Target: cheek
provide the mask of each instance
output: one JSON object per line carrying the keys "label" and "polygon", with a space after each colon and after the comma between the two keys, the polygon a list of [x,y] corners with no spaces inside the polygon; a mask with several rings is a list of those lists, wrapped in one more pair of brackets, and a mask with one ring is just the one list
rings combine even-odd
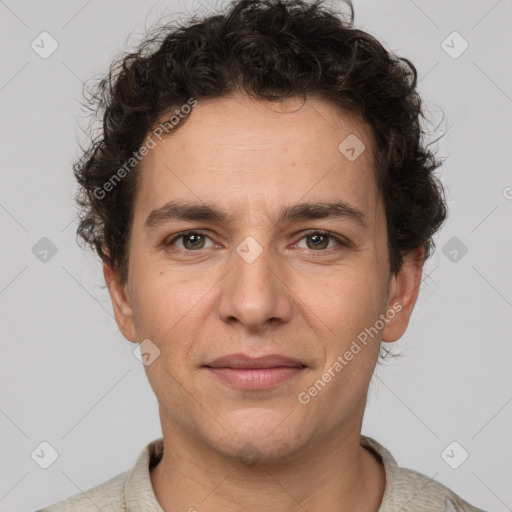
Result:
{"label": "cheek", "polygon": [[368,325],[373,324],[378,317],[385,299],[382,278],[373,266],[366,265],[359,268],[353,267],[331,271],[330,278],[315,283],[313,288],[311,283],[303,283],[300,292],[300,299],[314,315],[321,319],[324,325],[330,329],[331,333],[336,335],[340,343],[349,341]]}
{"label": "cheek", "polygon": [[[320,336],[319,340],[325,350],[325,360],[312,382],[324,377],[330,380],[317,403],[318,407],[330,408],[333,403],[339,404],[331,412],[334,416],[342,409],[354,407],[363,396],[373,373],[380,348],[380,335],[371,330],[381,314],[384,301],[384,290],[381,276],[374,267],[367,266],[347,271],[339,278],[323,285],[323,308],[319,300],[315,312],[322,320],[322,324],[329,327],[324,336]],[[346,393],[349,388],[354,393]]]}
{"label": "cheek", "polygon": [[133,276],[133,304],[134,320],[138,337],[143,338],[148,337],[164,351],[167,344],[172,344],[175,350],[185,349],[187,341],[201,326],[200,320],[202,305],[205,301],[205,292],[213,286],[205,282],[200,278],[192,278],[184,272],[173,269],[163,269],[157,264],[151,265],[150,260],[146,259],[145,263],[139,262],[137,269]]}

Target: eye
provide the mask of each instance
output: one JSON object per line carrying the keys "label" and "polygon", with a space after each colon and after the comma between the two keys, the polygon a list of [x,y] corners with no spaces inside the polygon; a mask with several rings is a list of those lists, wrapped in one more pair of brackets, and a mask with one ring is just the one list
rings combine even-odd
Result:
{"label": "eye", "polygon": [[299,244],[301,240],[306,240],[306,248],[315,251],[322,251],[322,252],[326,249],[332,249],[334,246],[328,244],[333,241],[335,242],[334,247],[338,246],[345,246],[346,244],[338,237],[334,235],[329,232],[321,231],[313,231],[308,233],[300,239]]}
{"label": "eye", "polygon": [[[198,252],[202,249],[210,248],[215,245],[210,238],[204,233],[200,231],[186,231],[178,234],[171,239],[163,243],[168,248],[175,248],[179,251],[191,253],[192,252]],[[306,247],[304,248],[317,252],[329,252],[333,249],[344,247],[348,245],[343,239],[327,231],[320,231],[316,230],[305,234],[294,247],[300,247],[300,243],[305,239]]]}
{"label": "eye", "polygon": [[192,252],[209,247],[213,247],[213,242],[210,246],[206,246],[206,240],[210,240],[208,236],[201,232],[197,231],[191,231],[187,232],[181,233],[165,243],[166,246],[175,246],[175,242],[182,240],[182,246],[177,248],[182,250]]}

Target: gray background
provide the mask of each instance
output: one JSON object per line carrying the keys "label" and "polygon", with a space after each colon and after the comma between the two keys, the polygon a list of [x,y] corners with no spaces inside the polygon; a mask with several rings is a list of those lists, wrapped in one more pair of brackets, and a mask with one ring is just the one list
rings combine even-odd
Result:
{"label": "gray background", "polygon": [[[0,80],[2,185],[0,191],[0,222],[3,236],[0,293],[2,322],[0,387],[0,511],[31,511],[97,485],[130,468],[145,444],[161,435],[156,401],[131,344],[119,334],[102,281],[101,266],[92,254],[82,251],[75,242],[74,184],[70,165],[78,152],[79,127],[86,123],[81,106],[82,82],[106,71],[112,59],[123,49],[133,48],[148,27],[164,14],[193,12],[198,2],[102,1],[0,1],[0,30],[2,61]],[[420,88],[434,124],[446,134],[438,148],[446,158],[441,174],[448,191],[450,218],[437,238],[437,251],[427,266],[420,297],[407,333],[393,349],[405,355],[378,369],[372,383],[363,431],[386,446],[402,466],[413,468],[444,483],[475,506],[494,511],[512,510],[512,388],[510,324],[512,303],[511,242],[510,224],[512,205],[511,144],[512,70],[510,66],[512,1],[374,1],[356,2],[356,25],[375,35],[390,49],[413,60],[420,74]],[[53,445],[60,457],[47,469],[42,469],[30,456],[43,440]],[[60,46],[48,59],[41,58],[30,46],[43,30],[49,32]],[[440,454],[454,440],[470,454],[458,469],[452,469]],[[441,43],[455,30],[470,44],[467,50],[456,58],[447,54]],[[44,263],[31,250],[45,236],[58,248]],[[451,35],[445,44],[458,54],[463,41]],[[450,455],[456,460],[462,453],[458,447]]]}

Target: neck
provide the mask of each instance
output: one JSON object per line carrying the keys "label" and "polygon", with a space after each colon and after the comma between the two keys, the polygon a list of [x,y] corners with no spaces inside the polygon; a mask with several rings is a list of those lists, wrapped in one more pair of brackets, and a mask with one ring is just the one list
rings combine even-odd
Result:
{"label": "neck", "polygon": [[159,503],[166,512],[188,511],[195,512],[238,511],[242,505],[244,511],[253,512],[275,510],[286,512],[301,510],[317,510],[343,512],[378,511],[385,488],[385,472],[381,461],[370,451],[359,444],[360,428],[325,442],[302,448],[299,453],[280,461],[247,463],[225,457],[189,437],[178,429],[163,429],[164,445],[164,457],[151,473],[152,485]]}

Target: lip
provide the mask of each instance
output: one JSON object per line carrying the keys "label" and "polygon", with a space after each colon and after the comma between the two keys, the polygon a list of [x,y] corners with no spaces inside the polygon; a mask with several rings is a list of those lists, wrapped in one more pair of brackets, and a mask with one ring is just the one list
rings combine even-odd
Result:
{"label": "lip", "polygon": [[282,367],[306,367],[303,363],[298,360],[277,354],[273,354],[257,357],[251,357],[247,355],[239,353],[240,354],[232,354],[221,357],[203,366],[214,368],[223,368],[246,369],[266,369]]}
{"label": "lip", "polygon": [[287,381],[293,378],[308,367],[297,360],[276,354],[253,358],[243,354],[231,354],[217,359],[203,366],[216,377],[228,384],[239,389],[248,390],[269,389]]}

